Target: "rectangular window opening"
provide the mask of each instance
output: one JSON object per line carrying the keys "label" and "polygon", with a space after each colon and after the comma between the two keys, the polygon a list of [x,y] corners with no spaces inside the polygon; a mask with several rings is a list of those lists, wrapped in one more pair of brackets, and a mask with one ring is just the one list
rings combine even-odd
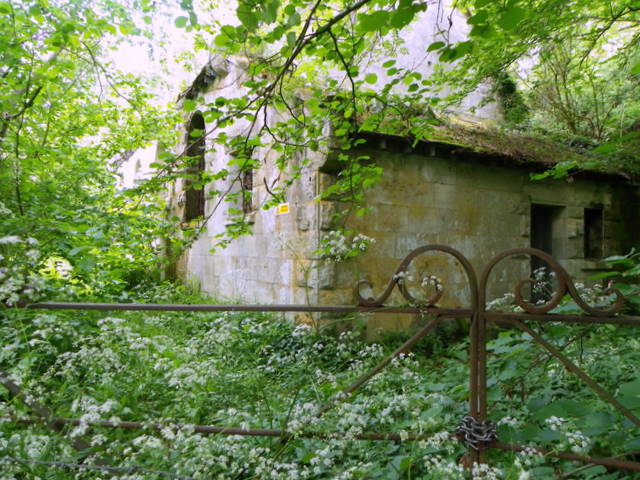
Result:
{"label": "rectangular window opening", "polygon": [[584,208],[584,256],[588,259],[601,259],[603,256],[604,237],[603,222],[603,208]]}
{"label": "rectangular window opening", "polygon": [[[562,258],[564,252],[566,232],[563,220],[564,207],[558,206],[538,204],[532,204],[530,213],[531,229],[530,244],[532,248],[539,249],[558,259]],[[530,265],[532,277],[536,282],[531,291],[531,301],[534,303],[548,300],[553,290],[553,279],[548,265],[540,257],[532,256]]]}

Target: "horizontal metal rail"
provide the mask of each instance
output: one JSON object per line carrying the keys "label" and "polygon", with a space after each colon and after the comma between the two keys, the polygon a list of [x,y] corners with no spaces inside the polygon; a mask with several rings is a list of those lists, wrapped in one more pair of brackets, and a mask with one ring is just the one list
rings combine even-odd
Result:
{"label": "horizontal metal rail", "polygon": [[542,456],[581,462],[587,464],[599,465],[632,471],[640,472],[640,463],[621,460],[615,458],[599,457],[592,457],[576,454],[569,452],[556,452],[538,447],[525,446],[521,445],[504,443],[495,441],[487,444],[487,447],[502,450],[518,452],[523,452],[529,454],[534,453]]}
{"label": "horizontal metal rail", "polygon": [[127,311],[165,311],[188,312],[292,312],[345,313],[381,313],[418,314],[428,311],[429,314],[438,315],[459,316],[463,317],[471,315],[471,310],[459,308],[436,308],[432,307],[424,308],[413,306],[376,306],[330,305],[249,305],[227,304],[151,304],[129,303],[94,303],[72,302],[40,302],[23,306],[30,309],[67,310]]}
{"label": "horizontal metal rail", "polygon": [[[167,428],[177,431],[183,431],[211,435],[270,437],[286,439],[299,438],[310,438],[327,439],[347,437],[358,440],[383,441],[416,441],[427,440],[434,435],[403,434],[379,432],[366,432],[355,434],[344,432],[306,432],[294,433],[278,429],[249,429],[232,427],[178,424],[166,425],[154,423],[131,421],[86,421],[76,418],[68,418],[56,417],[48,420],[48,424],[59,426],[71,425],[76,426],[84,425],[92,427],[97,427],[114,429],[162,431]],[[43,423],[41,419],[18,418],[0,418],[0,421],[9,421],[21,424],[34,424]]]}
{"label": "horizontal metal rail", "polygon": [[[301,312],[318,313],[391,313],[412,315],[423,314],[460,318],[469,317],[474,311],[470,309],[460,308],[444,308],[429,306],[422,307],[416,306],[363,306],[341,305],[296,305],[222,304],[161,304],[115,303],[66,302],[40,302],[22,306],[29,309],[67,310],[114,311],[151,311],[184,312]],[[486,311],[484,315],[488,321],[493,323],[508,319],[524,320],[538,322],[552,322],[598,324],[608,324],[640,326],[640,316],[619,316],[604,317],[600,316],[556,314],[552,313],[539,314],[491,311]]]}

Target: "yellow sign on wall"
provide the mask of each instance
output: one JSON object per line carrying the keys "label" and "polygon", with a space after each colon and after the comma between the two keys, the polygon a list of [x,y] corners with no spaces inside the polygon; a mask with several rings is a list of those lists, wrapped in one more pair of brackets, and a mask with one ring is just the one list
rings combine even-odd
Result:
{"label": "yellow sign on wall", "polygon": [[289,214],[290,210],[289,203],[282,203],[275,207],[275,213],[276,215],[280,215]]}

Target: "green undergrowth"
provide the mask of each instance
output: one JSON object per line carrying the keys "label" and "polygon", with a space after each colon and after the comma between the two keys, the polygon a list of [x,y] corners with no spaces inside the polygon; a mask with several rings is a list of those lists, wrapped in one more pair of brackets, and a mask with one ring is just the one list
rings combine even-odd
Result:
{"label": "green undergrowth", "polygon": [[[349,398],[321,416],[317,414],[334,396],[400,345],[402,338],[385,339],[382,343],[364,343],[355,332],[332,334],[300,326],[274,315],[241,313],[83,312],[6,309],[1,312],[1,367],[22,390],[27,403],[49,408],[56,417],[82,418],[83,423],[57,433],[41,423],[25,425],[6,420],[0,424],[0,479],[192,478],[203,479],[459,479],[472,476],[461,467],[465,449],[452,434],[468,408],[468,340],[455,335],[422,340],[413,354],[401,356]],[[637,430],[522,333],[512,330],[494,330],[489,343],[489,416],[498,425],[499,440],[595,456],[618,455],[640,449]],[[538,329],[636,414],[640,412],[640,344],[628,327],[573,327],[549,323]],[[490,452],[491,469],[474,471],[473,478],[497,478],[513,480],[565,478],[604,479],[635,478],[627,472],[591,467],[561,478],[558,472],[577,470],[582,463],[554,460],[535,453]],[[294,435],[290,439],[198,434],[191,425],[212,425],[241,428],[285,430]],[[0,386],[0,417],[7,420],[32,416],[30,409]],[[165,425],[161,431],[113,429],[86,425],[97,420],[137,421]],[[364,432],[396,432],[404,439],[411,435],[431,436],[423,441],[363,441],[355,438]],[[141,300],[160,302],[177,301],[184,293],[165,286],[162,299],[148,292]],[[97,462],[128,471],[111,472],[65,467],[60,464],[93,464]],[[317,439],[302,436],[311,432],[345,432],[347,436]],[[88,442],[92,458],[72,446],[73,438]],[[193,296],[184,299],[193,303],[206,300]]]}

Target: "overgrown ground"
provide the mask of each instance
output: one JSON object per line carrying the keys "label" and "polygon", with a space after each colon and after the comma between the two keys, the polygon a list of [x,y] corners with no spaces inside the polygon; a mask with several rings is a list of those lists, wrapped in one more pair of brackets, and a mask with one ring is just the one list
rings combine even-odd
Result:
{"label": "overgrown ground", "polygon": [[[468,393],[467,341],[446,328],[418,345],[414,353],[397,360],[352,397],[319,418],[316,413],[338,392],[388,354],[401,339],[392,337],[379,344],[363,343],[357,331],[338,335],[297,326],[275,316],[246,314],[47,312],[5,309],[1,317],[1,364],[31,401],[50,408],[56,416],[81,418],[87,421],[120,419],[165,424],[162,432],[70,426],[58,435],[42,424],[20,425],[8,420],[0,425],[1,479],[125,478],[130,479],[190,478],[209,479],[468,479],[460,463],[466,449],[450,434],[466,413]],[[490,345],[489,395],[491,418],[498,423],[500,440],[599,456],[611,456],[640,449],[637,431],[522,334],[513,331],[495,330]],[[640,343],[631,329],[623,327],[570,327],[548,323],[541,330],[629,407],[640,413]],[[474,478],[531,479],[574,478],[611,479],[634,478],[633,474],[596,467],[561,476],[558,472],[577,470],[581,464],[555,460],[532,454],[491,452],[490,463],[498,469],[475,473]],[[199,434],[175,424],[284,429],[296,434],[304,432],[348,432],[347,438],[318,439],[304,438],[284,439]],[[364,441],[351,438],[361,432],[392,432],[434,435],[425,441]],[[0,386],[1,418],[27,417],[25,406]],[[96,458],[113,467],[136,467],[128,471],[89,470],[36,462],[93,463]],[[96,457],[85,461],[72,446],[71,438],[88,440]],[[141,300],[190,302],[193,298],[169,296],[169,290],[158,289]]]}

